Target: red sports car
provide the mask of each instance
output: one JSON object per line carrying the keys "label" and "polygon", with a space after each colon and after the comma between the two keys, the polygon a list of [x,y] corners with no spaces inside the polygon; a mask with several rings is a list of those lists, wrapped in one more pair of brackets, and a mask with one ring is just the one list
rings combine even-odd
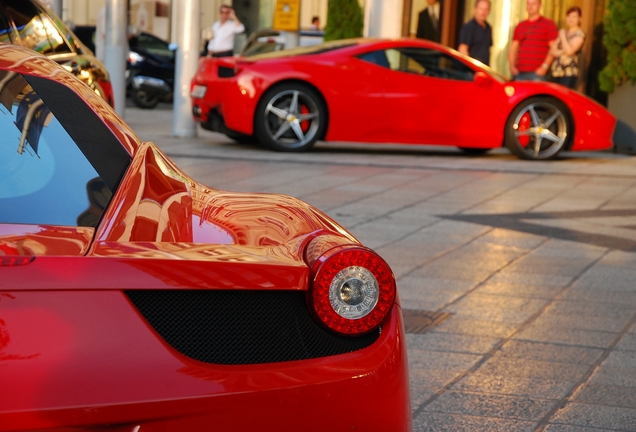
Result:
{"label": "red sports car", "polygon": [[55,62],[22,47],[0,44],[0,197],[0,431],[34,430],[149,431],[301,431],[409,431],[411,423],[405,337],[393,274],[387,264],[326,215],[300,200],[280,195],[230,193],[207,187],[188,177],[152,143],[142,143],[101,97]]}
{"label": "red sports car", "polygon": [[526,159],[548,159],[556,157],[563,150],[598,150],[611,148],[615,119],[605,108],[581,94],[556,84],[531,82],[512,82],[480,63],[453,50],[428,41],[411,39],[393,40],[356,39],[331,42],[319,45],[242,58],[203,58],[192,81],[193,115],[203,128],[223,132],[235,139],[256,138],[263,144],[280,151],[302,151],[310,149],[317,140],[336,141],[406,143],[457,146],[469,153],[480,153],[505,145],[513,154]]}

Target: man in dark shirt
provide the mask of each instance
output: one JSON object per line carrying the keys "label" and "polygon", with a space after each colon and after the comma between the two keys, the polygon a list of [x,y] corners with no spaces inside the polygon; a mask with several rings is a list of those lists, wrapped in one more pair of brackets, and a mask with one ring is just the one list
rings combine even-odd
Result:
{"label": "man in dark shirt", "polygon": [[489,14],[491,5],[489,0],[477,0],[474,9],[474,18],[463,25],[460,31],[459,45],[458,50],[462,53],[478,60],[489,66],[490,56],[490,48],[492,45],[492,29],[486,20]]}

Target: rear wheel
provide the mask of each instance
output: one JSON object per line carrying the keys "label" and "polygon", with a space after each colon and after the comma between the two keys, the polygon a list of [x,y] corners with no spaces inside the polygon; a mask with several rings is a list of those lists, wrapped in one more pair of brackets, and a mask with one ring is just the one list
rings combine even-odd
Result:
{"label": "rear wheel", "polygon": [[320,95],[312,88],[301,83],[289,83],[276,86],[266,92],[257,106],[255,117],[255,135],[261,143],[277,151],[306,151],[312,148],[316,141],[324,135],[326,128],[326,107]]}
{"label": "rear wheel", "polygon": [[566,106],[560,101],[551,97],[534,97],[521,102],[512,112],[506,123],[505,136],[506,147],[514,154],[520,158],[534,160],[544,160],[556,158],[560,152],[568,146],[573,134],[573,128],[570,113]]}

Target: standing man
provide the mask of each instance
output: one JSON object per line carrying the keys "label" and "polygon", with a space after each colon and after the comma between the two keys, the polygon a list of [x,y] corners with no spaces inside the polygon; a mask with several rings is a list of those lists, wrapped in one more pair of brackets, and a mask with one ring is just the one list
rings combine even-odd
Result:
{"label": "standing man", "polygon": [[215,57],[222,57],[233,56],[234,43],[235,35],[245,31],[245,27],[236,16],[234,9],[231,6],[225,5],[220,6],[220,20],[215,22],[212,26],[213,36],[207,45],[208,55]]}
{"label": "standing man", "polygon": [[554,58],[550,51],[558,39],[558,28],[553,21],[540,15],[541,0],[527,0],[528,19],[519,23],[515,29],[513,37],[508,54],[510,69],[514,80],[524,80],[543,81],[547,79],[546,75]]}
{"label": "standing man", "polygon": [[416,33],[416,37],[418,38],[431,40],[439,43],[441,39],[441,6],[438,0],[427,0],[428,6],[419,13],[418,18],[418,24]]}
{"label": "standing man", "polygon": [[486,20],[489,14],[491,6],[490,0],[477,0],[474,9],[474,18],[463,25],[460,31],[460,34],[458,51],[466,55],[474,58],[489,66],[490,54],[490,48],[492,45],[492,28]]}

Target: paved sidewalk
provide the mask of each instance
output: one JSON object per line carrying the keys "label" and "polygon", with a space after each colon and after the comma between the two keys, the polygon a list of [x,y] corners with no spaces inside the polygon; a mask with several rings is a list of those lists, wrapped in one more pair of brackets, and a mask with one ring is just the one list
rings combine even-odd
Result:
{"label": "paved sidewalk", "polygon": [[144,140],[153,140],[189,174],[208,185],[220,189],[285,193],[298,197],[325,211],[385,258],[393,268],[407,321],[428,319],[430,326],[413,326],[407,337],[410,370],[414,431],[636,431],[636,158],[607,152],[567,154],[560,160],[549,162],[519,161],[502,148],[478,157],[466,157],[454,148],[320,143],[314,152],[303,154],[280,154],[251,145],[239,145],[221,135],[200,130],[198,138],[182,139],[171,137],[172,113],[164,106],[150,112],[128,107],[125,118]]}

